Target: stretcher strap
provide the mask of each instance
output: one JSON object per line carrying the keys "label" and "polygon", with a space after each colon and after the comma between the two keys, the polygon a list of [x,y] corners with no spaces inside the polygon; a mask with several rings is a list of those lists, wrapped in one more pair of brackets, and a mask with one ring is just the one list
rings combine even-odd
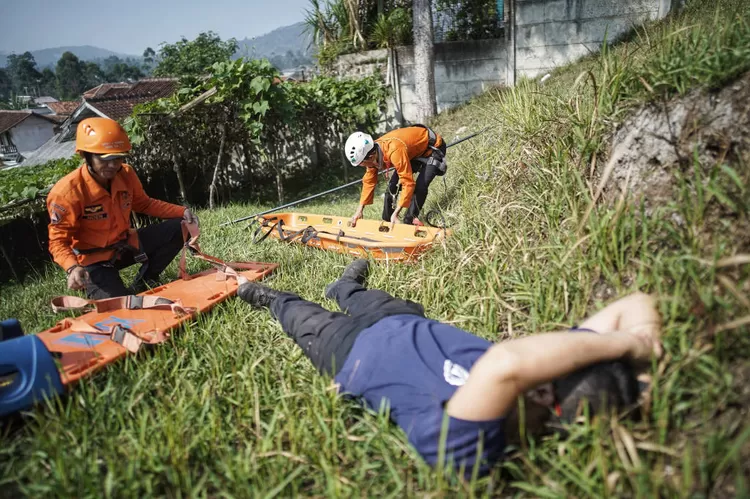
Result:
{"label": "stretcher strap", "polygon": [[132,331],[119,325],[117,325],[111,328],[110,339],[121,345],[132,353],[137,353],[144,341]]}
{"label": "stretcher strap", "polygon": [[193,279],[186,270],[186,256],[188,252],[194,257],[209,263],[217,269],[217,280],[221,281],[229,279],[237,279],[238,275],[237,270],[251,270],[257,268],[254,264],[250,263],[234,262],[226,262],[220,259],[202,252],[198,244],[198,239],[200,235],[200,229],[196,223],[188,223],[183,220],[182,225],[183,237],[185,241],[179,263],[179,275],[181,279],[186,280]]}
{"label": "stretcher strap", "polygon": [[130,329],[118,324],[105,329],[101,329],[86,322],[80,319],[66,319],[61,322],[62,326],[72,332],[81,333],[102,335],[107,336],[113,341],[121,345],[132,353],[136,353],[143,344],[157,344],[165,341],[170,337],[167,333],[160,331],[153,331],[140,335]]}
{"label": "stretcher strap", "polygon": [[187,315],[193,312],[193,308],[183,306],[180,300],[174,300],[152,295],[128,295],[124,296],[97,300],[90,300],[75,296],[62,296],[54,298],[51,302],[52,309],[55,313],[63,311],[88,311],[95,310],[98,312],[106,312],[125,309],[130,310],[148,309],[155,310],[169,310],[178,315]]}
{"label": "stretcher strap", "polygon": [[253,239],[252,240],[253,244],[257,244],[261,242],[271,235],[273,231],[278,225],[279,223],[283,223],[283,221],[279,221],[270,226],[269,230],[264,233],[263,229],[268,226],[268,220],[264,218],[262,223],[257,219],[252,221],[249,227],[252,227],[253,224],[257,223],[258,225],[253,235]]}
{"label": "stretcher strap", "polygon": [[300,238],[302,243],[305,244],[309,241],[316,238],[318,233],[313,226],[309,226],[303,229],[297,231],[286,233],[282,231],[281,227],[278,225],[276,226],[279,227],[279,236],[281,241],[288,242],[293,242],[295,239]]}
{"label": "stretcher strap", "polygon": [[284,228],[283,220],[280,220],[272,225],[270,227],[264,234],[263,229],[268,226],[268,220],[263,219],[264,222],[254,221],[259,224],[253,236],[253,243],[260,243],[265,239],[276,229],[280,241],[285,242],[292,242],[301,236],[301,242],[304,244],[313,239],[317,238],[318,232],[313,226],[308,226],[303,229],[296,231],[292,231]]}

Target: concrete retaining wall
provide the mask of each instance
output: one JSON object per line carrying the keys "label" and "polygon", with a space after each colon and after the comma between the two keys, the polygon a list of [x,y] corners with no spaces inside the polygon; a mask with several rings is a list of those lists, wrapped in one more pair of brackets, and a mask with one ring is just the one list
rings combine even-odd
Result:
{"label": "concrete retaining wall", "polygon": [[516,75],[532,77],[587,55],[597,52],[605,40],[611,43],[645,22],[663,17],[669,10],[671,1],[663,0],[516,0]]}
{"label": "concrete retaining wall", "polygon": [[[451,42],[435,44],[435,75],[437,104],[439,113],[460,104],[494,86],[506,84],[508,58],[506,41],[501,39]],[[415,111],[416,97],[415,92],[413,47],[400,47],[393,51],[384,49],[340,56],[335,67],[338,75],[349,77],[363,77],[375,74],[381,74],[385,81],[393,87],[392,98],[389,104],[389,114],[395,115],[398,119],[402,116],[407,121],[412,121]],[[399,81],[398,88],[393,82]],[[394,69],[394,61],[398,61]]]}
{"label": "concrete retaining wall", "polygon": [[[522,76],[533,77],[598,51],[605,40],[613,42],[645,22],[665,17],[681,0],[506,0],[508,17],[515,18],[515,24],[506,26],[509,36],[504,39],[435,43],[435,80],[438,111],[443,111],[462,103],[494,86],[515,84],[516,78]],[[391,128],[403,121],[414,121],[416,98],[415,92],[413,47],[400,47],[394,50],[384,49],[340,56],[335,69],[340,76],[357,78],[379,73],[394,91],[384,123],[386,128]]]}

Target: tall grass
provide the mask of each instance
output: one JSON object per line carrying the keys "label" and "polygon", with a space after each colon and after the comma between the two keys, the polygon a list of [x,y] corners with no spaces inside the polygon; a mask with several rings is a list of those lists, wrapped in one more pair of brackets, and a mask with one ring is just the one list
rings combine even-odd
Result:
{"label": "tall grass", "polygon": [[[428,314],[495,341],[569,326],[614,297],[637,289],[656,294],[664,321],[665,358],[652,366],[653,386],[643,420],[637,423],[606,419],[571,427],[570,438],[527,441],[487,478],[466,482],[449,471],[436,472],[423,464],[385,414],[372,414],[338,398],[266,312],[254,311],[237,299],[227,302],[177,333],[167,345],[127,360],[82,383],[69,396],[35,409],[4,429],[0,442],[0,490],[4,495],[93,496],[411,496],[415,495],[573,497],[747,496],[750,430],[746,389],[750,343],[746,319],[749,313],[750,266],[735,255],[750,253],[747,234],[736,232],[748,215],[748,158],[704,165],[697,159],[678,176],[679,193],[669,205],[650,210],[625,198],[612,204],[593,202],[610,132],[637,103],[669,98],[699,87],[715,88],[749,69],[748,1],[722,0],[714,4],[692,2],[684,13],[635,33],[628,41],[555,73],[545,86],[525,80],[512,90],[493,91],[433,123],[450,140],[460,127],[494,125],[492,130],[451,150],[447,185],[433,183],[428,204],[440,208],[455,225],[452,238],[413,265],[377,265],[369,284],[424,304]],[[204,250],[219,256],[281,263],[269,284],[335,307],[323,297],[323,286],[338,276],[349,257],[269,241],[250,246],[250,235],[241,225],[218,230],[217,224],[258,208],[242,205],[201,213]],[[0,317],[18,316],[30,332],[51,326],[57,319],[44,308],[49,297],[64,291],[64,275],[51,267],[21,285],[1,288]],[[357,204],[354,193],[300,208],[317,213],[350,214]],[[716,218],[717,209],[735,213],[735,219]],[[377,218],[377,205],[367,215]]]}

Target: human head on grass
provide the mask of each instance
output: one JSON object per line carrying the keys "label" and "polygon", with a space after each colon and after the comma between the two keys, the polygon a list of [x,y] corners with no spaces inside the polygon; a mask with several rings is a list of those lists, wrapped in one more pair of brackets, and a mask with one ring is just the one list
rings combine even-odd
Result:
{"label": "human head on grass", "polygon": [[[539,436],[550,432],[550,429],[561,430],[560,422],[571,423],[587,408],[591,416],[603,413],[619,412],[636,404],[639,396],[638,382],[633,367],[625,361],[595,363],[548,383],[544,383],[529,391],[522,397],[522,401],[513,408],[506,418],[505,429],[507,443],[520,443],[520,433],[522,426],[525,434]],[[523,418],[520,417],[519,409],[523,405]]]}

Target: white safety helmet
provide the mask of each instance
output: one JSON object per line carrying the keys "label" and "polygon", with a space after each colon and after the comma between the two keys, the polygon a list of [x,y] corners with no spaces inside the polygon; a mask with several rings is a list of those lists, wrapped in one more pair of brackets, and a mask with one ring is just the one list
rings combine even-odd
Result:
{"label": "white safety helmet", "polygon": [[374,142],[371,135],[361,132],[352,133],[347,140],[345,146],[346,157],[348,158],[352,165],[357,166],[361,163],[374,147]]}

